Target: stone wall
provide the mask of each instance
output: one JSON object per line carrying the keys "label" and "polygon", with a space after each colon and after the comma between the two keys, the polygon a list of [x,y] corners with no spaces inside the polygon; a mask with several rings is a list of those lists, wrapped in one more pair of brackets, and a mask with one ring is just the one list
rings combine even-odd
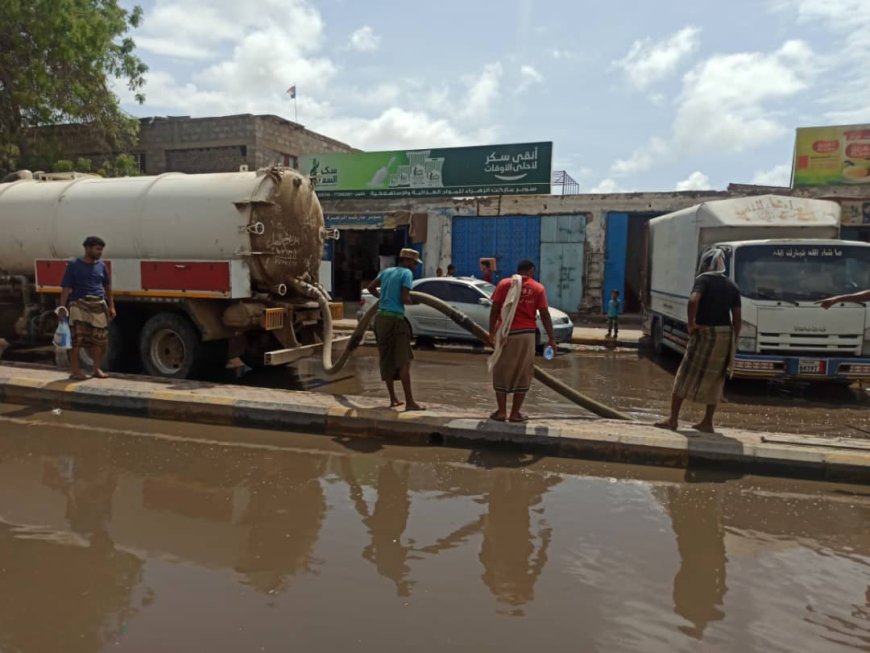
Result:
{"label": "stone wall", "polygon": [[[348,145],[308,130],[300,125],[273,115],[238,115],[200,118],[182,117],[157,117],[141,119],[139,142],[134,152],[139,158],[143,174],[155,175],[170,171],[193,173],[237,171],[243,164],[252,169],[274,165],[295,165],[301,155],[328,152],[356,151]],[[73,160],[80,156],[91,158],[96,165],[110,154],[93,154],[106,151],[105,144],[100,143],[86,127],[75,125],[65,125],[45,133],[61,141],[66,157]]]}
{"label": "stone wall", "polygon": [[348,152],[359,151],[346,144],[308,130],[298,124],[286,121],[276,116],[267,115],[256,117],[255,134],[255,159],[253,163],[257,168],[278,164],[287,164],[298,168],[298,158],[305,154]]}

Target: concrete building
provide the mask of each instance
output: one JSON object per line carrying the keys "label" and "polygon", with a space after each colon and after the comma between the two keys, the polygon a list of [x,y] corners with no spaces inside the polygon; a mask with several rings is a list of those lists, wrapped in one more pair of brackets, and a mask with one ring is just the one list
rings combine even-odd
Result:
{"label": "concrete building", "polygon": [[423,276],[434,276],[436,268],[454,264],[458,275],[480,275],[479,259],[491,257],[496,259],[496,280],[511,275],[519,258],[535,260],[539,277],[548,289],[550,304],[568,312],[599,312],[610,289],[617,288],[622,292],[626,312],[640,312],[645,256],[645,226],[651,218],[711,200],[767,194],[822,198],[837,201],[842,206],[843,238],[870,242],[870,190],[853,187],[792,190],[788,188],[741,185],[731,185],[727,191],[562,195],[495,196],[466,199],[322,200],[328,226],[340,228],[342,239],[327,246],[321,276],[338,300],[358,301],[360,288],[380,270],[382,256],[395,255],[400,247],[411,246],[423,252]]}
{"label": "concrete building", "polygon": [[[358,151],[348,145],[309,130],[301,125],[274,115],[239,114],[228,116],[196,118],[186,117],[154,117],[140,119],[139,141],[133,152],[141,174],[153,175],[169,172],[202,173],[236,171],[245,165],[252,169],[276,164],[297,168],[299,156],[310,153],[343,152]],[[109,155],[104,144],[95,139],[85,125],[65,125],[52,128],[51,136],[61,142],[64,157],[73,161],[80,157],[90,159],[96,168]]]}

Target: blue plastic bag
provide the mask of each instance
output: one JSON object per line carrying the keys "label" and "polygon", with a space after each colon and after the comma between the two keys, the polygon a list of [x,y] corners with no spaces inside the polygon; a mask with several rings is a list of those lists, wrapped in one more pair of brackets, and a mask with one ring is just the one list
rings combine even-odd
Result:
{"label": "blue plastic bag", "polygon": [[68,350],[72,348],[71,339],[71,332],[67,318],[59,320],[57,328],[54,334],[53,342],[56,349]]}

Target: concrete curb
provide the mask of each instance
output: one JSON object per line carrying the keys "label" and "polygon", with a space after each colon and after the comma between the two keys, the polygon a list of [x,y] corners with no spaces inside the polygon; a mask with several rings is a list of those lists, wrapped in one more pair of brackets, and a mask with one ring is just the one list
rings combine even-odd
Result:
{"label": "concrete curb", "polygon": [[366,437],[413,445],[448,445],[463,448],[502,447],[554,456],[673,467],[712,466],[739,471],[863,483],[870,482],[870,449],[800,443],[801,436],[790,436],[790,443],[766,442],[762,433],[729,429],[712,436],[688,432],[674,433],[643,424],[583,417],[533,420],[525,425],[495,422],[455,408],[434,405],[424,413],[402,413],[382,408],[382,401],[365,398],[192,382],[174,382],[144,377],[120,376],[107,381],[69,382],[61,371],[4,363],[0,367],[0,400],[11,403],[45,405],[61,408],[122,413],[158,419],[306,432],[338,437]]}

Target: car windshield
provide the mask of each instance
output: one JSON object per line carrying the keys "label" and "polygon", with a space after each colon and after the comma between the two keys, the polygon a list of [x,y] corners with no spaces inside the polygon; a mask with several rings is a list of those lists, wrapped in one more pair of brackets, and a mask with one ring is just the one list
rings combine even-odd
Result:
{"label": "car windshield", "polygon": [[482,281],[472,283],[474,287],[478,289],[484,293],[487,297],[491,297],[495,290],[495,286],[490,283]]}
{"label": "car windshield", "polygon": [[748,245],[740,247],[735,253],[735,281],[744,297],[761,300],[812,301],[839,294],[850,293],[870,287],[870,248],[844,245]]}

